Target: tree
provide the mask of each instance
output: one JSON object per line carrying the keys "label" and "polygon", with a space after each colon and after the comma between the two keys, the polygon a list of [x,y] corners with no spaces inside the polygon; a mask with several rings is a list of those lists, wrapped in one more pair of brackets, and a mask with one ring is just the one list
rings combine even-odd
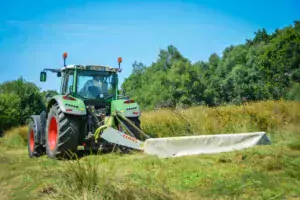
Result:
{"label": "tree", "polygon": [[9,81],[5,82],[0,85],[0,90],[2,94],[7,95],[11,95],[18,96],[20,100],[20,109],[18,106],[18,112],[20,112],[19,125],[23,125],[26,124],[30,116],[30,115],[37,114],[41,112],[45,109],[45,105],[39,88],[33,83],[25,81],[21,76],[19,79],[13,81]]}
{"label": "tree", "polygon": [[17,126],[20,124],[21,116],[21,100],[19,96],[15,94],[11,93],[0,93],[0,130],[6,130],[12,127]]}
{"label": "tree", "polygon": [[124,82],[122,86],[131,97],[136,99],[144,109],[150,109],[155,107],[163,102],[174,102],[178,104],[199,105],[197,104],[215,106],[230,103],[239,104],[246,100],[253,101],[270,99],[289,98],[297,99],[297,93],[299,89],[298,83],[300,82],[300,21],[294,21],[294,25],[286,27],[282,29],[275,29],[274,33],[270,34],[263,28],[258,30],[255,34],[254,38],[245,40],[245,44],[235,45],[231,45],[224,49],[221,57],[214,53],[210,55],[208,62],[200,61],[193,64],[179,52],[177,48],[171,45],[166,48],[159,51],[158,59],[149,66],[135,62],[133,66],[133,72]]}

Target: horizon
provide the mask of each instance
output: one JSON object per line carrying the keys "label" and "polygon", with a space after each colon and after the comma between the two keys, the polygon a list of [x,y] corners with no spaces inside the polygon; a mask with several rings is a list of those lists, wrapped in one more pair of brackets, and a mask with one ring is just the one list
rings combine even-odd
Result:
{"label": "horizon", "polygon": [[226,2],[210,1],[156,1],[137,3],[137,1],[105,1],[98,3],[92,0],[84,2],[79,0],[62,2],[57,0],[45,2],[38,4],[36,0],[32,0],[30,4],[17,0],[3,3],[0,15],[0,66],[2,70],[0,74],[0,83],[17,79],[22,76],[26,81],[34,82],[42,90],[59,90],[60,80],[53,73],[47,73],[47,83],[39,83],[39,73],[45,68],[61,68],[63,65],[62,52],[68,52],[67,64],[96,64],[117,67],[117,58],[122,56],[123,60],[121,65],[122,71],[119,75],[120,81],[119,86],[131,74],[133,61],[141,62],[148,66],[155,62],[160,50],[172,45],[176,47],[184,57],[188,58],[193,63],[201,60],[207,61],[209,56],[213,53],[220,55],[226,47],[245,43],[246,39],[254,38],[254,32],[264,27],[270,35],[277,28],[282,28],[293,24],[294,20],[300,19],[300,13],[296,11],[300,3],[294,0],[277,2],[267,0],[263,2],[255,0],[251,2],[245,1],[238,4],[231,0]]}

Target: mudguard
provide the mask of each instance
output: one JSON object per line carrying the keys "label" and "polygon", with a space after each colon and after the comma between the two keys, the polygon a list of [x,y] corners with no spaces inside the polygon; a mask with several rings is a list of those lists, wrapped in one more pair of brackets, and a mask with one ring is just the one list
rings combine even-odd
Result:
{"label": "mudguard", "polygon": [[57,103],[62,111],[62,112],[75,115],[86,115],[87,113],[86,108],[84,102],[80,99],[71,97],[73,98],[71,99],[63,99],[64,95],[54,95],[49,101],[47,108],[47,113],[53,104]]}
{"label": "mudguard", "polygon": [[123,116],[128,117],[139,117],[141,114],[140,106],[136,103],[135,102],[131,103],[124,103],[131,100],[122,99],[118,99],[120,100],[116,100],[112,101],[111,112],[117,111],[121,112]]}

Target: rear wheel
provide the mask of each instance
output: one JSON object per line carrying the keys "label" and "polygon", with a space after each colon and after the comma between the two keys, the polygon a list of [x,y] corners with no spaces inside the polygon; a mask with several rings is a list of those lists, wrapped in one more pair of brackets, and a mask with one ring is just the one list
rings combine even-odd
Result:
{"label": "rear wheel", "polygon": [[36,157],[38,157],[42,156],[45,151],[45,148],[38,142],[40,141],[36,141],[35,137],[34,137],[37,133],[36,134],[37,126],[34,121],[29,124],[28,135],[28,156],[31,158]]}
{"label": "rear wheel", "polygon": [[76,116],[69,115],[62,112],[58,105],[59,104],[55,104],[50,108],[47,119],[46,134],[46,150],[48,157],[53,158],[58,158],[63,157],[67,155],[66,153],[73,153],[77,151],[79,134],[80,134],[79,124],[80,122]]}

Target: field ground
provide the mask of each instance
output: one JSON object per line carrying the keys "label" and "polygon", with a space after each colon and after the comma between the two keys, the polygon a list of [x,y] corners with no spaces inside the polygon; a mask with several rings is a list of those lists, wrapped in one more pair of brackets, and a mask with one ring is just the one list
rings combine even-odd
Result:
{"label": "field ground", "polygon": [[175,135],[204,134],[255,131],[266,131],[273,144],[266,146],[259,146],[241,151],[211,155],[202,155],[168,159],[161,159],[139,153],[127,155],[112,154],[87,156],[76,160],[64,161],[53,160],[43,157],[36,159],[29,159],[27,155],[26,138],[26,127],[16,128],[5,133],[5,137],[0,139],[0,194],[1,200],[12,199],[109,199],[243,199],[300,199],[300,103],[277,101],[255,103],[239,107],[232,106],[217,108],[193,108],[180,112],[173,112],[166,110],[155,111],[142,114],[142,129],[154,136],[162,137]]}

